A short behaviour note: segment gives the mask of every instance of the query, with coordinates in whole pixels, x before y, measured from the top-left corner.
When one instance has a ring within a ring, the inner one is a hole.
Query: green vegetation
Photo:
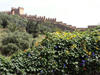
[[[29,40],[27,40],[27,42],[24,41],[26,40],[22,38],[25,37],[29,38],[32,37],[28,34],[31,34],[33,36],[34,44],[38,42],[37,41],[41,39],[41,38],[37,36],[42,34],[44,36],[45,33],[48,32],[52,32],[47,29],[50,29],[50,30],[54,29],[54,27],[51,23],[50,25],[50,22],[45,22],[44,24],[42,23],[41,25],[37,24],[40,22],[35,23],[37,22],[29,21],[25,19],[20,18],[18,15],[9,15],[5,13],[1,13],[0,11],[0,23],[1,31],[0,38],[1,36],[0,41],[0,51],[2,48],[2,52],[0,52],[4,55],[8,55],[8,54],[10,55],[17,51],[21,50],[20,49],[24,50],[22,49],[27,49],[28,47],[32,47],[32,46],[28,46],[29,45],[30,45]],[[21,48],[22,46],[22,45],[19,44],[24,44],[25,48]],[[1,28],[6,28],[4,29],[7,30],[2,32],[3,29]],[[47,26],[43,29],[41,26]],[[24,33],[28,35],[27,36],[24,36]],[[58,29],[56,27],[55,30],[52,31],[55,31]],[[26,47],[25,43],[26,43],[28,45]],[[45,31],[45,28],[48,30]],[[42,30],[43,32],[43,33],[41,32]],[[4,37],[5,35],[7,37]],[[24,43],[21,42],[23,41]],[[32,45],[34,46],[33,43]],[[4,36],[2,36],[3,34]],[[6,45],[5,43],[6,41]],[[19,38],[21,39],[18,39]],[[31,41],[32,43],[32,40]]]
[[[39,22],[36,23],[32,21],[28,21],[26,28],[26,30],[28,33],[33,35],[33,38],[36,38],[39,34],[39,28],[38,24]]]
[[[51,32],[61,31],[59,32],[63,31],[59,28],[58,28],[51,23],[52,22],[47,21],[42,23],[41,22],[40,28],[40,32],[41,34],[45,34],[46,32],[50,32],[53,33]]]
[[[41,75],[60,75],[64,74],[73,75],[90,75],[94,74],[95,75],[99,75],[100,71],[100,27],[97,27],[93,29],[89,29],[86,31],[74,31],[73,33],[69,32],[56,31],[60,29],[57,28],[49,22],[45,22],[39,25],[37,21],[37,24],[36,22],[28,21],[19,17],[15,15],[10,15],[10,16],[4,13],[1,13],[0,16],[3,18],[0,18],[0,26],[7,29],[0,29],[0,46],[2,49],[2,51],[0,53],[0,75],[34,75],[32,74]],[[5,22],[3,21],[5,18]]]
[[[12,54],[13,53],[20,50],[20,49],[24,50],[25,49],[31,48],[34,44],[34,39],[33,41],[32,35],[29,34],[25,32],[21,32],[17,31],[13,33],[8,33],[8,35],[3,38],[2,41],[3,49],[2,54],[8,55],[10,52]]]
[[[9,24],[13,23],[17,25],[17,26],[22,25],[20,26],[26,27],[28,20],[21,18],[17,15],[9,15],[5,13],[0,12],[0,27],[3,28],[7,27]]]
[[[1,42],[3,37],[7,34],[7,30],[5,29],[0,29],[0,49],[2,47],[2,43]]]
[[[15,32],[16,31],[23,32],[27,31],[24,29],[26,28],[20,25],[17,25],[13,23],[12,23],[7,26],[8,32]]]
[[[98,27],[93,28],[87,31],[91,31],[90,32],[97,30],[100,31],[100,26],[96,26]]]
[[[80,33],[76,31],[72,33],[68,32],[69,33],[64,32],[60,33],[60,32],[51,33],[47,33],[46,36],[46,38],[41,41],[42,42],[36,44],[36,46],[32,48],[26,49],[23,51],[16,52],[16,53],[12,55],[10,59],[8,61],[8,58],[1,57],[1,63],[3,63],[0,69],[1,73],[4,74],[4,73],[7,74],[26,74],[47,75],[47,74],[54,75],[60,75],[64,74],[73,75],[90,75],[95,74],[93,75],[98,75],[100,71],[100,66],[99,68],[100,62],[100,34],[99,30],[95,30],[90,33],[90,30],[86,30],[88,31],[80,32]],[[3,65],[8,65],[5,63],[5,61],[9,63],[10,61],[9,67]],[[8,68],[11,67],[13,68]]]
[[[8,22],[5,18],[1,20],[4,21],[2,23],[2,27],[5,28],[8,26]]]

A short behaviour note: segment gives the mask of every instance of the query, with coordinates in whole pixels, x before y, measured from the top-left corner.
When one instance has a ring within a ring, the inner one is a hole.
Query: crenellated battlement
[[[11,13],[11,11],[0,11],[1,12],[7,13]]]
[[[10,15],[11,13],[11,11],[0,11],[1,12],[6,13]]]
[[[78,28],[75,28],[77,27],[70,25],[66,25],[68,24],[61,22],[63,21],[58,21],[57,23],[56,18],[47,18],[44,16],[31,15],[27,15],[27,14],[28,13],[24,14],[24,8],[20,7],[17,8],[13,7],[12,6],[11,11],[0,11],[6,13],[10,15],[18,15],[23,18],[26,19],[34,21],[39,21],[41,23],[45,21],[50,21],[51,22],[59,28],[61,28],[63,30],[67,29],[73,31]],[[90,26],[90,28],[91,28],[91,27]]]
[[[45,20],[47,21],[56,22],[56,18],[46,18]]]
[[[36,18],[38,16],[36,15],[26,15],[26,18]]]
[[[27,16],[27,14],[19,14],[19,16],[23,18]]]
[[[24,8],[20,7],[16,8],[15,7],[11,7],[11,11],[0,11],[1,12],[8,13],[6,14],[13,15],[18,15],[23,18],[26,19],[34,21],[39,21],[39,23],[41,23],[45,21],[50,21],[51,22],[59,28],[61,28],[63,30],[67,29],[67,30],[71,31],[71,32],[75,30],[79,30],[83,31],[88,29],[93,28],[99,25],[89,25],[88,28],[76,28],[76,26],[68,25],[67,24],[62,22],[63,21],[58,21],[57,23],[56,18],[47,18],[44,16],[30,15],[24,14]]]
[[[45,16],[40,16],[35,18],[38,20],[45,20]]]
[[[39,20],[43,21],[44,20],[45,21],[56,22],[56,18],[47,18],[44,16],[31,15],[24,14],[24,8],[20,7],[17,8],[13,7],[12,6],[11,11],[3,11],[1,12],[9,13],[9,15],[12,14],[12,15],[16,15],[16,14],[23,18],[30,19],[38,20],[41,21]],[[62,23],[62,22],[61,21],[61,23]]]

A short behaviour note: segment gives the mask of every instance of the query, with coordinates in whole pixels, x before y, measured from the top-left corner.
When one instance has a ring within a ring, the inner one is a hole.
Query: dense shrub
[[[8,32],[16,32],[14,31],[25,32],[26,30],[24,29],[26,28],[20,25],[18,25],[14,23],[11,23],[7,26]]]
[[[39,69],[38,67],[37,69],[37,63],[38,65],[37,59],[39,54],[35,52],[35,55],[33,51],[30,50],[32,49],[27,49],[29,50],[24,50],[23,52],[19,52],[15,54],[11,57],[11,61],[12,61],[14,65],[17,64],[16,66],[16,70],[19,72],[16,74],[36,74]],[[16,60],[15,61],[15,59],[16,59]],[[16,73],[16,72],[15,71],[15,73]]]
[[[39,25],[40,26],[39,29],[40,27],[40,32],[41,34],[45,34],[47,32],[52,32],[50,33],[58,31],[63,31],[61,29],[56,27],[55,25],[48,21],[46,21],[44,22]]]
[[[100,26],[97,26],[97,27],[89,29],[87,30],[91,32],[96,30],[100,31]]]
[[[6,13],[4,13],[0,12],[0,25],[4,26],[5,27],[11,23],[16,23],[18,25],[22,25],[20,26],[26,27],[28,20],[26,19],[24,19],[20,17],[17,15],[9,15]],[[5,25],[5,23],[6,23],[6,24]]]
[[[61,74],[59,75],[63,74],[76,75],[83,75],[81,74],[85,75],[85,74],[89,75],[93,74],[93,73],[97,75],[100,71],[100,67],[97,66],[100,66],[100,54],[99,56],[100,50],[100,33],[97,29],[96,31],[89,33],[91,32],[86,31],[82,33],[81,31],[81,33],[77,32],[71,33],[61,33],[57,32],[52,34],[53,33],[48,33],[46,37],[47,38],[43,40],[41,44],[43,45],[41,46],[48,48],[43,51],[42,49],[40,56],[44,59],[44,58],[47,59],[47,66],[51,65],[52,64],[52,67],[48,69],[45,68],[45,69],[50,72],[46,72],[48,73],[52,73],[50,71],[50,69],[51,71],[54,64],[54,68],[53,68],[55,72],[54,71],[55,75],[57,74]],[[54,60],[54,63],[51,63],[52,61],[50,60]],[[52,53],[54,50],[54,54]],[[43,65],[42,65],[43,67],[45,66]],[[46,73],[45,70],[44,72]]]
[[[26,28],[26,30],[28,33],[33,35],[33,38],[37,37],[39,34],[39,28],[38,24],[40,22],[36,22],[38,23],[31,21],[28,21]]]
[[[16,53],[14,52],[18,51],[19,47],[18,49],[18,46],[12,43],[9,43],[6,45],[5,46],[3,49],[2,55],[3,53],[3,55],[5,54],[9,55],[8,54]]]
[[[91,32],[88,31],[80,32],[81,33],[77,32],[69,33],[71,32],[65,33],[67,32],[58,33],[60,32],[52,33],[48,33],[46,34],[46,38],[41,42],[36,44],[37,46],[35,48],[31,49],[27,49],[23,51],[20,51],[13,55],[10,60],[12,60],[11,61],[15,67],[13,73],[20,74],[28,74],[45,75],[60,75],[64,74],[73,75],[99,75],[100,71],[100,32],[99,30],[95,30]],[[12,74],[11,71],[10,73]]]
[[[39,34],[37,34],[39,31],[38,27],[38,23],[29,22],[26,20],[18,17],[18,15],[10,15],[10,16],[4,13],[0,13],[0,27],[4,26],[4,28],[8,25],[7,22],[9,23],[9,29],[10,27],[10,23],[12,23],[12,26],[15,23],[14,27],[11,27],[11,32],[15,32],[13,33],[9,33],[2,41],[3,46],[3,50],[2,53],[6,55],[10,54],[15,53],[10,59],[4,57],[0,57],[0,74],[3,75],[17,74],[19,75],[23,74],[24,75],[28,74],[45,75],[60,75],[64,74],[73,75],[90,75],[94,74],[95,75],[99,75],[100,71],[100,27],[94,28],[96,29],[91,29],[87,31],[81,32],[76,32],[72,33],[68,32],[69,33],[64,32],[58,33],[60,32],[52,33],[47,33],[46,36],[46,38],[41,42],[39,44],[38,42],[36,47],[32,49],[27,49],[31,47],[32,47],[33,41],[33,40],[32,35],[27,34],[32,32],[34,36],[33,37],[35,37]],[[58,29],[49,22],[45,22],[40,25],[40,30],[41,34],[44,34],[45,32],[54,32],[58,30]],[[20,25],[21,26],[26,27],[27,30],[28,33],[16,31],[17,30],[21,30],[21,29]],[[27,27],[26,24],[28,24]],[[18,51],[20,52],[15,52]],[[24,50],[22,51],[19,50]],[[4,24],[5,23],[7,24]],[[17,29],[18,28],[20,29]]]
[[[35,43],[34,42],[32,35],[29,34],[25,32],[21,32],[17,31],[13,33],[8,33],[8,35],[3,38],[2,42],[3,48],[3,52],[2,53],[6,55],[8,53],[13,53],[21,49],[23,49],[21,50],[27,49],[31,47],[33,47],[31,46]]]
[[[5,18],[1,20],[4,21],[2,23],[2,27],[5,28],[8,26],[8,22]]]
[[[14,74],[15,70],[15,67],[12,63],[9,58],[6,58],[2,56],[0,56],[0,75],[10,75]]]

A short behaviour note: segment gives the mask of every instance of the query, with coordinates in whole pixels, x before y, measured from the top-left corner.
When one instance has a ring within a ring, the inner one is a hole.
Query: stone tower
[[[11,14],[16,15],[24,14],[24,8],[20,7],[17,8],[19,9],[12,7],[11,10]]]

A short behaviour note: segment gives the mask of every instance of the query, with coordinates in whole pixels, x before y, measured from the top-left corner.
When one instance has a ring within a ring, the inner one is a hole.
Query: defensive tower
[[[24,8],[20,7],[18,7],[18,9],[14,7],[12,7],[11,10],[11,14],[15,15],[24,14]]]

